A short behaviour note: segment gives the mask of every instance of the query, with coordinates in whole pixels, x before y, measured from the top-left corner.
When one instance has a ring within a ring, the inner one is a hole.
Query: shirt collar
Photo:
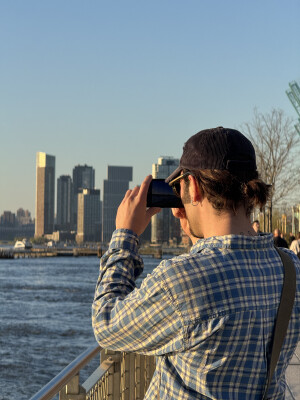
[[[190,253],[195,253],[200,252],[204,249],[211,248],[220,248],[243,249],[257,249],[269,247],[274,247],[273,236],[272,234],[261,234],[257,236],[235,235],[231,234],[231,235],[218,236],[214,236],[204,239],[199,239],[191,248]]]

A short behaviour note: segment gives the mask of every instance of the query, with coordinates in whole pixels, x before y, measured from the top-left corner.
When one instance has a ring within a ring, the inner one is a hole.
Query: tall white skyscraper
[[[55,193],[55,156],[49,155],[43,152],[38,152],[36,156],[36,194],[35,227],[35,237],[39,237],[44,235],[53,233],[54,225],[54,215]]]
[[[179,220],[175,218],[172,214],[171,209],[166,208],[161,210],[161,212],[152,217],[151,222],[151,241],[154,243],[168,243],[173,240],[179,241],[181,236],[180,231],[180,224]],[[152,175],[154,179],[164,179],[168,177],[179,165],[179,160],[168,156],[164,156],[159,158],[157,163],[152,164]]]

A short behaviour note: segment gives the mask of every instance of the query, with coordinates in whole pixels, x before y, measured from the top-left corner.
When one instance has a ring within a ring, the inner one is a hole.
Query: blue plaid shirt
[[[254,236],[228,235],[199,240],[191,249],[190,253],[168,260],[163,260],[153,272],[144,279],[140,288],[135,288],[135,281],[143,269],[143,262],[138,253],[138,238],[132,231],[121,229],[114,232],[108,250],[101,259],[99,276],[93,306],[93,326],[96,339],[102,347],[114,350],[125,351],[157,356],[156,370],[146,395],[144,399],[205,399],[234,400],[261,399],[266,378],[267,364],[266,358],[282,289],[283,269],[279,256],[274,247],[272,235]],[[285,371],[300,337],[300,262],[292,252],[285,250],[292,257],[297,269],[298,287],[292,316],[279,361],[268,394],[269,399],[284,399],[285,389]]]

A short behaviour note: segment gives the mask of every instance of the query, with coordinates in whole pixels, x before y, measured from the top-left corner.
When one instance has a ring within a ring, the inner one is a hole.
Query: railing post
[[[146,356],[142,355],[140,355],[140,394],[141,398],[143,398],[145,394],[146,381],[145,378],[146,373],[145,368],[145,360]]]
[[[113,371],[113,376],[109,377],[108,386],[108,391],[107,396],[113,396],[111,397],[107,397],[112,399],[113,400],[120,400],[120,390],[121,368],[121,354],[120,352],[116,352],[111,350],[103,349],[100,354],[100,363],[101,363],[106,359],[112,359],[114,360]]]
[[[129,379],[130,377],[129,384],[129,397],[130,399],[134,399],[135,397],[135,358],[135,353],[129,353]]]
[[[113,386],[114,387],[113,396],[113,400],[120,400],[120,387],[121,361],[120,353],[116,353],[114,366]]]
[[[79,373],[73,377],[67,384],[59,393],[59,400],[85,400],[86,398],[86,393],[85,389],[80,386],[79,383]]]
[[[130,400],[130,362],[129,353],[122,352],[121,371],[121,377],[120,381],[121,387],[121,400]]]

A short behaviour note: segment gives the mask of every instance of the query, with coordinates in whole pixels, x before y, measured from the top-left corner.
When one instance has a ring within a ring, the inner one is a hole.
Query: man
[[[126,351],[157,356],[156,369],[145,399],[230,399],[234,400],[261,399],[266,380],[269,347],[282,288],[283,266],[274,247],[272,235],[256,235],[249,218],[253,207],[263,207],[268,197],[268,186],[258,178],[254,149],[249,140],[235,130],[220,127],[202,131],[191,137],[185,144],[179,167],[167,180],[181,198],[185,208],[172,210],[175,217],[179,218],[183,229],[191,239],[193,244],[190,253],[162,262],[143,282],[140,289],[135,288],[135,280],[144,267],[138,252],[138,238],[158,209],[146,207],[146,198],[151,176],[146,177],[141,186],[127,192],[117,212],[116,225],[108,250],[101,260],[100,271],[93,306],[93,327],[96,338],[102,347],[114,350]],[[284,399],[285,387],[285,370],[291,358],[300,336],[299,312],[300,304],[298,283],[298,293],[287,335],[273,379],[268,392],[268,399]],[[297,269],[298,278],[300,274],[300,263],[296,256],[289,252]]]
[[[285,239],[281,236],[281,232],[280,230],[276,228],[274,231],[274,242],[275,246],[279,247],[288,248],[288,245]]]
[[[294,252],[297,256],[299,259],[300,257],[300,233],[299,231],[296,235],[295,239],[292,242],[290,246],[290,250]]]
[[[257,234],[261,233],[259,227],[260,229],[260,225],[258,220],[255,220],[254,222],[253,220],[252,227]]]
[[[294,233],[290,232],[289,235],[288,245],[290,246],[291,244],[296,238],[293,234]]]

